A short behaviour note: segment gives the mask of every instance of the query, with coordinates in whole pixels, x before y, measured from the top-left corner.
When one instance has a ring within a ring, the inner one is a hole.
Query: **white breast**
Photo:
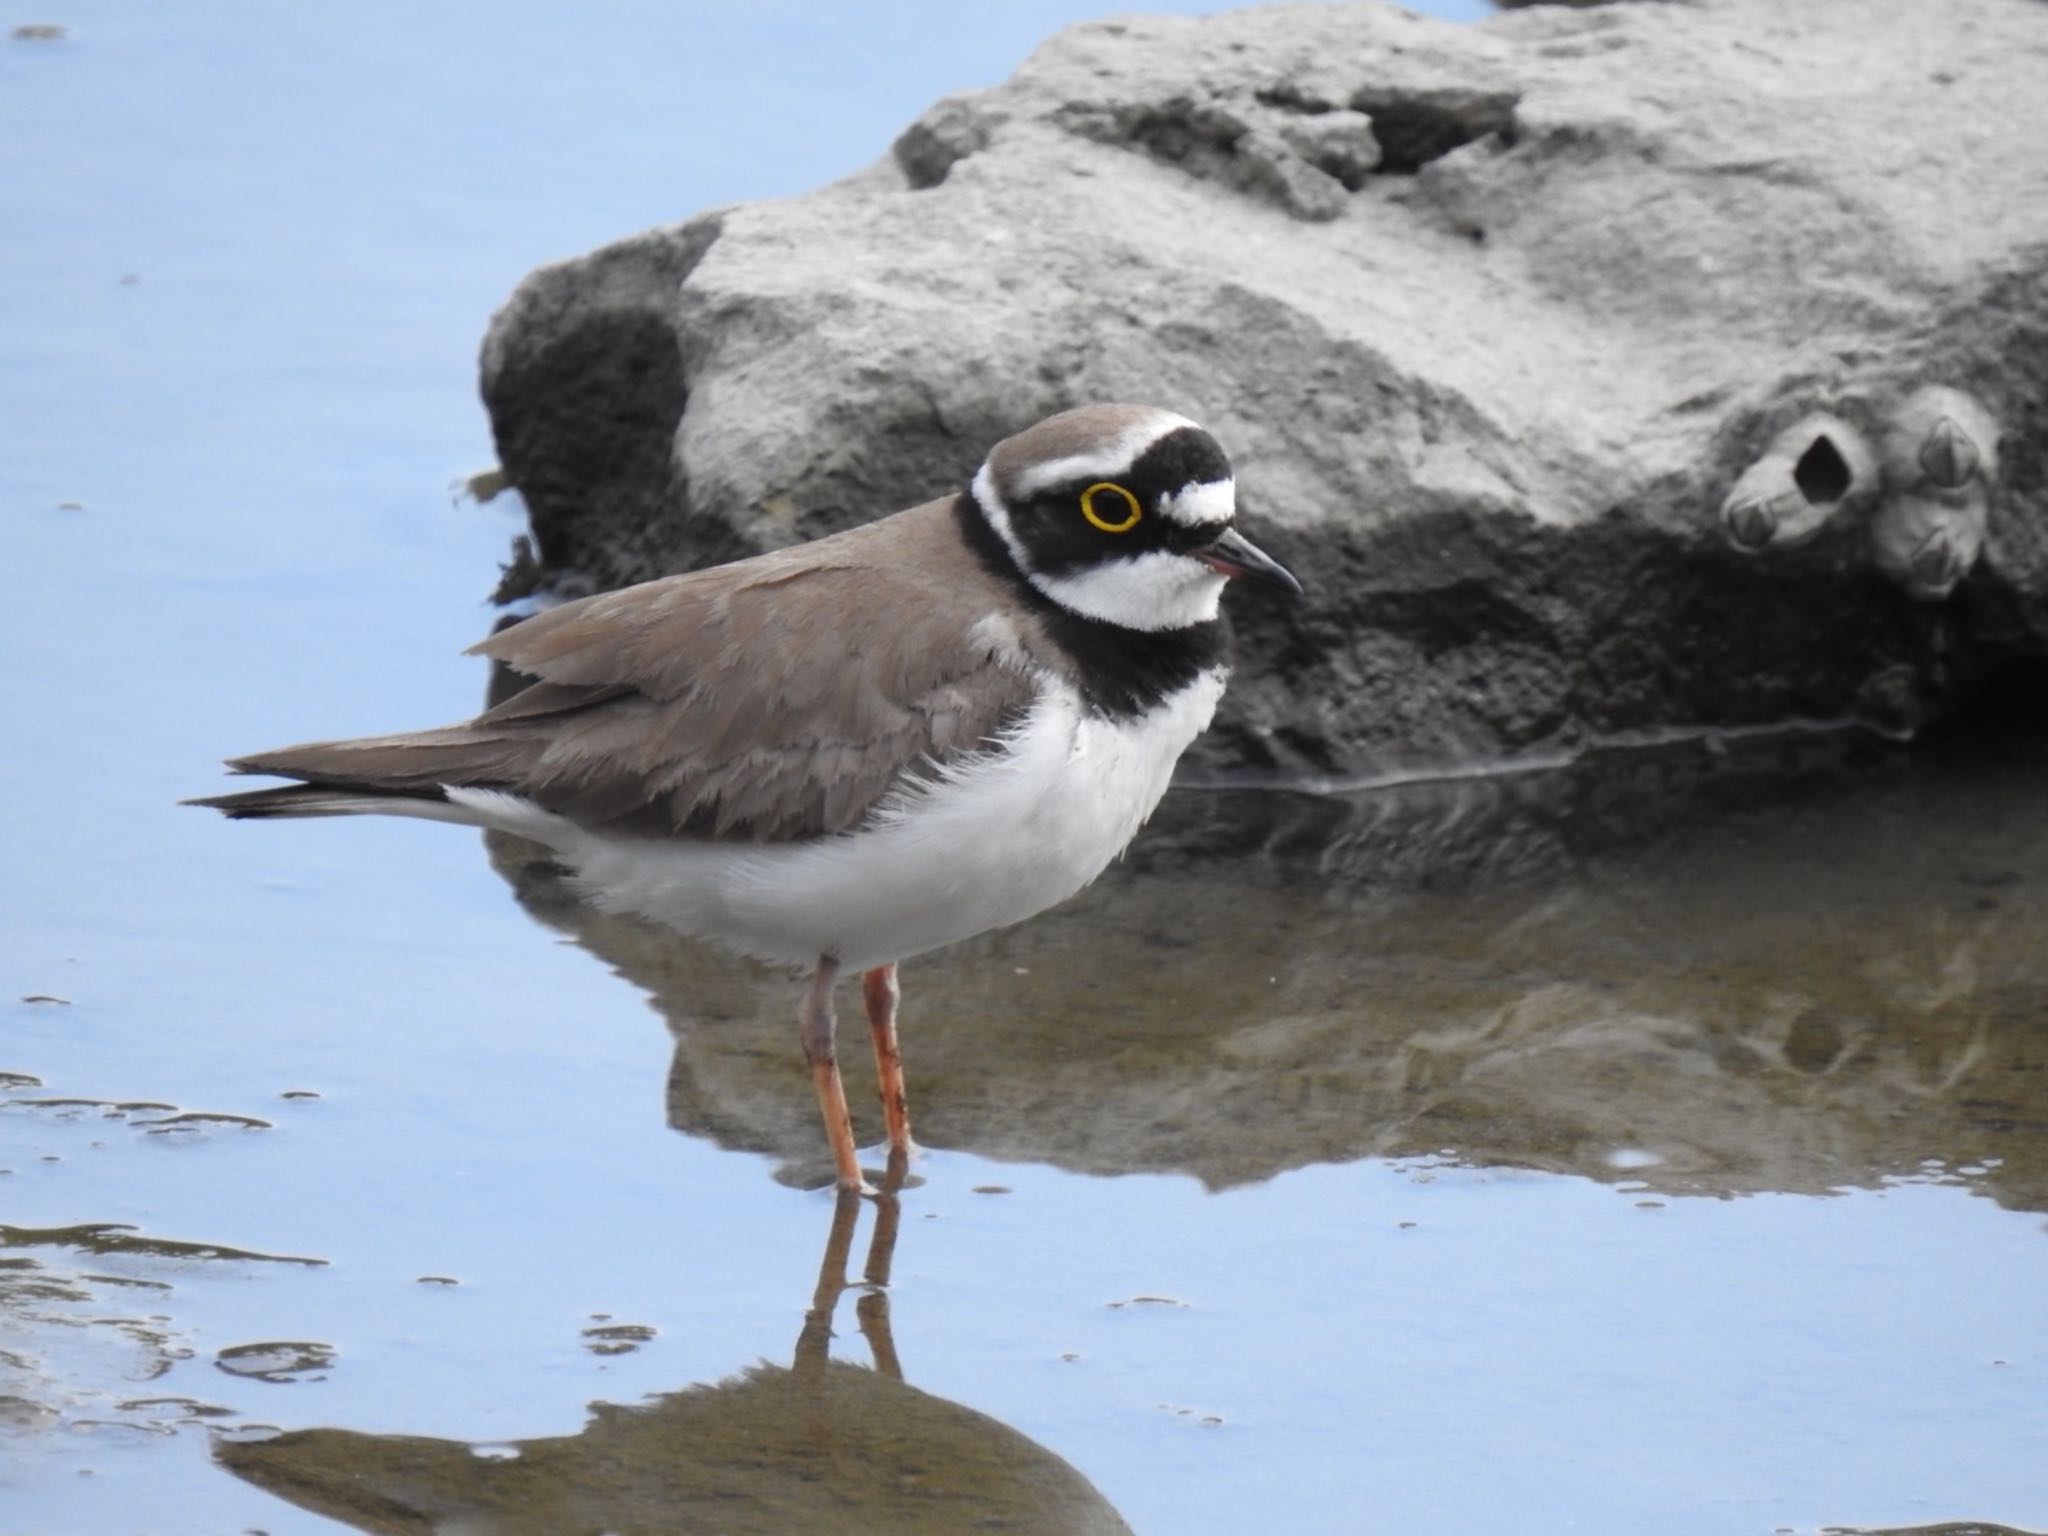
[[[1177,758],[1212,717],[1228,674],[1216,668],[1135,720],[1110,721],[1089,714],[1071,685],[1047,674],[1035,705],[1002,748],[953,765],[936,779],[897,793],[858,831],[799,844],[753,845],[621,837],[588,832],[526,801],[491,791],[449,789],[449,799],[482,823],[548,843],[561,852],[595,902],[768,960],[806,966],[829,953],[851,969],[889,963],[1027,918],[1081,890],[1124,848],[1163,796]]]

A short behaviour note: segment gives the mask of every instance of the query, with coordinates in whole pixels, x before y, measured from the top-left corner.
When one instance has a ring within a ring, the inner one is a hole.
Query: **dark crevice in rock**
[[[1391,175],[1411,175],[1453,151],[1493,135],[1507,148],[1516,143],[1515,97],[1495,94],[1385,95],[1366,90],[1353,99],[1353,107],[1369,115],[1381,152],[1378,171]]]

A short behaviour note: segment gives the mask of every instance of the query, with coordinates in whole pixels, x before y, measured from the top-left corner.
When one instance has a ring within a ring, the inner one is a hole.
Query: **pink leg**
[[[895,1021],[900,992],[895,963],[867,970],[861,979],[876,1061],[881,1100],[891,1155],[907,1155],[912,1147],[903,1065]]]
[[[835,1037],[836,1024],[831,998],[840,963],[829,955],[820,957],[799,1017],[801,1041],[813,1075],[814,1085],[835,1165],[837,1187],[843,1191],[861,1193],[867,1190],[857,1159],[849,1112],[836,1059]]]

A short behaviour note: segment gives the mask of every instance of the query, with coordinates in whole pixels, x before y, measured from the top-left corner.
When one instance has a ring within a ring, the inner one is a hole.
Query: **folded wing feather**
[[[971,578],[933,583],[929,565],[895,559],[892,541],[939,528],[891,528],[928,512],[923,508],[850,533],[744,563],[673,577],[563,605],[500,632],[471,649],[535,680],[530,686],[465,724],[414,733],[298,746],[236,759],[232,768],[351,790],[434,797],[445,784],[508,789],[587,825],[654,833],[784,842],[856,827],[903,775],[985,747],[1031,704],[1039,683],[1015,649],[974,639],[988,592]]]

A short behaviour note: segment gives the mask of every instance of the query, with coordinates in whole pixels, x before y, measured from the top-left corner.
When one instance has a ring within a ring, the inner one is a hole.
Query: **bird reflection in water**
[[[711,1529],[736,1535],[818,1531],[904,1536],[965,1530],[1073,1536],[1129,1532],[1127,1524],[1083,1476],[1055,1454],[989,1416],[906,1384],[890,1321],[887,1287],[900,1225],[900,1163],[879,1199],[860,1279],[848,1275],[863,1202],[849,1193],[838,1197],[814,1292],[788,1368],[761,1363],[731,1378],[627,1406],[598,1403],[581,1433],[485,1448],[454,1440],[314,1428],[216,1448],[217,1459],[232,1473],[290,1502],[370,1533],[460,1531],[480,1536],[557,1536],[564,1531],[601,1530],[632,1536]],[[841,1297],[856,1289],[855,1316],[874,1366],[832,1360],[829,1350]]]

